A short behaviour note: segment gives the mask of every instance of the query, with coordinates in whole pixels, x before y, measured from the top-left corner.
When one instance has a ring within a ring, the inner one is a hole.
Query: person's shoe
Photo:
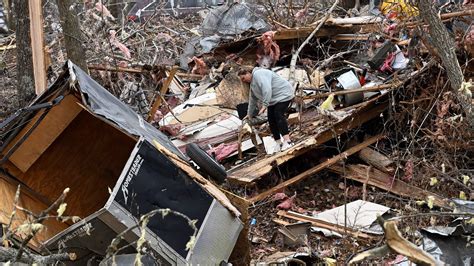
[[[292,147],[293,146],[295,145],[291,142],[286,143],[288,142],[282,142],[284,143],[281,145],[281,151],[284,151]]]
[[[281,144],[277,142],[275,142],[275,143],[272,150],[271,154],[273,154],[277,153],[281,151]]]

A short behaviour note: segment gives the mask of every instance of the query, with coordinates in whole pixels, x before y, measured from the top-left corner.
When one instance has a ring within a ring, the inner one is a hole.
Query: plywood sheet
[[[79,113],[82,109],[77,103],[78,99],[72,95],[67,95],[61,102],[59,105],[53,107],[27,139],[25,140],[11,156],[9,160],[23,172],[26,172],[31,166],[52,143]]]
[[[185,110],[175,116],[183,123],[193,123],[201,120],[205,120],[212,117],[224,112],[220,109],[210,105],[215,105],[218,103],[216,97],[203,102],[199,104],[203,106],[194,106],[186,108]],[[174,124],[178,123],[177,119],[173,119],[169,124]]]
[[[71,215],[76,215],[83,218],[95,212],[104,206],[109,196],[108,187],[113,188],[135,144],[135,140],[103,121],[94,116],[86,111],[82,111],[27,171],[24,175],[17,177],[34,190],[51,201],[56,199],[68,186],[71,190],[66,200],[68,204],[67,213]]]
[[[243,103],[248,102],[249,92],[249,85],[243,83],[235,73],[229,73],[221,82],[216,89],[216,95],[218,104],[224,107],[228,108],[235,109],[237,105]]]

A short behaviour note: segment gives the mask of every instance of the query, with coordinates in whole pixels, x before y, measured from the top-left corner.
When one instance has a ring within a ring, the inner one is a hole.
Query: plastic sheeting
[[[438,261],[442,262],[442,265],[460,265],[467,266],[474,265],[474,246],[469,244],[469,235],[472,235],[472,231],[461,225],[450,227],[437,226],[425,228],[420,230],[423,237],[421,246],[420,247],[434,257]],[[405,259],[396,263],[397,266],[409,266],[414,264]]]
[[[251,29],[258,31],[268,30],[268,24],[256,14],[254,12],[247,4],[243,3],[241,4],[235,3],[229,6],[222,6],[211,10],[204,20],[201,26],[201,30],[205,36],[217,34],[223,37],[230,36],[235,36]]]
[[[83,101],[91,110],[95,114],[104,117],[117,125],[122,129],[128,133],[135,136],[142,136],[150,142],[156,140],[171,151],[176,154],[184,158],[184,156],[172,143],[164,134],[152,126],[130,108],[105,89],[82,70],[70,61],[67,64],[69,71],[69,76],[70,82],[76,81],[78,86],[77,87],[82,95]]]
[[[474,246],[468,244],[466,232],[460,225],[456,227],[438,227],[426,228],[421,230],[423,237],[423,249],[431,254],[438,260],[443,262],[447,265],[473,265],[474,261]]]
[[[196,37],[192,39],[187,43],[180,60],[180,64],[182,68],[187,69],[188,62],[194,55],[211,52],[222,40],[232,39],[236,36],[250,30],[253,30],[258,33],[262,33],[268,31],[271,27],[250,7],[244,3],[234,3],[230,5],[224,5],[210,10],[208,14],[201,25],[200,30],[202,34],[202,37]]]

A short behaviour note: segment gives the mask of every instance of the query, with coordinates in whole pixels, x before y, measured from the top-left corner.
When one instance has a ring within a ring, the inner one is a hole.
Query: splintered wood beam
[[[150,122],[153,120],[153,117],[156,111],[158,110],[162,103],[163,96],[168,90],[172,81],[173,81],[175,75],[178,69],[177,67],[173,67],[169,73],[167,78],[166,79],[166,80],[161,88],[159,95],[156,96],[152,107],[148,115],[148,117],[147,121]]]
[[[294,212],[290,211],[286,211],[280,210],[277,215],[282,217],[292,219],[301,222],[310,222],[314,226],[319,227],[342,234],[346,234],[356,238],[371,239],[377,237],[366,233],[354,230],[354,229],[335,224],[330,223],[326,221],[309,216]],[[279,221],[277,219],[277,224]]]
[[[43,24],[42,5],[42,1],[38,0],[29,0],[30,31],[32,54],[33,68],[35,85],[35,89],[36,95],[40,95],[42,93],[46,90],[47,83],[46,70],[46,63],[44,52],[44,37]]]
[[[343,152],[312,168],[292,178],[281,183],[280,184],[249,199],[250,202],[254,203],[272,195],[276,192],[281,190],[289,186],[297,183],[333,165],[340,161],[345,159],[349,156],[354,154],[367,147],[370,145],[375,143],[383,138],[383,135],[379,134],[370,138],[363,142],[355,146],[350,148]]]
[[[425,200],[429,197],[433,197],[433,204],[436,206],[450,209],[449,205],[443,198],[438,195],[414,186],[395,178],[395,180],[392,176],[372,167],[369,170],[367,165],[348,165],[344,168],[339,165],[333,165],[327,168],[334,172],[345,176],[346,178],[373,186],[402,197],[405,197],[420,200]]]
[[[281,152],[259,160],[249,165],[245,165],[230,172],[228,176],[228,181],[234,184],[247,185],[251,184],[273,170],[275,166],[281,165],[296,157],[300,156],[312,150],[322,144],[336,137],[341,134],[359,126],[376,117],[387,108],[387,103],[383,100],[382,96],[380,96],[361,104],[361,105],[354,114],[336,123],[330,128],[328,128],[322,132],[307,137],[305,141],[297,144],[285,152]]]

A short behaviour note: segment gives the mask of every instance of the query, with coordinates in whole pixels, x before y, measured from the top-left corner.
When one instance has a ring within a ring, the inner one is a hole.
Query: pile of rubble
[[[50,202],[61,193],[58,183],[85,193],[91,187],[112,188],[111,195],[98,193],[87,208],[74,203],[70,213],[86,218],[78,224],[50,225],[54,230],[43,234],[33,246],[34,250],[58,248],[66,243],[68,252],[77,252],[87,259],[95,257],[92,253],[69,249],[75,245],[92,249],[91,238],[78,232],[86,226],[104,228],[103,241],[109,243],[122,222],[128,229],[152,208],[170,208],[199,221],[194,234],[179,220],[179,231],[171,226],[176,220],[163,218],[147,227],[156,239],[150,243],[153,256],[171,263],[218,263],[221,259],[237,265],[252,263],[346,264],[367,260],[371,262],[407,265],[411,262],[434,265],[440,261],[455,265],[469,264],[474,252],[471,240],[474,221],[472,184],[474,148],[474,134],[458,100],[457,93],[450,88],[445,68],[437,60],[438,53],[425,33],[427,26],[419,17],[419,10],[405,1],[371,1],[348,11],[321,3],[290,6],[269,3],[264,4],[230,3],[199,12],[201,17],[193,15],[177,20],[174,8],[141,18],[133,17],[121,26],[102,4],[84,7],[83,24],[88,45],[89,71],[98,84],[73,64],[52,67],[57,78],[52,87],[32,105],[2,124],[2,180],[20,180],[34,197],[46,197]],[[294,147],[275,153],[266,115],[245,120],[250,89],[237,75],[238,71],[256,66],[269,69],[291,82],[295,93],[288,117]],[[456,53],[466,81],[459,90],[472,102],[474,7],[470,2],[435,1],[442,20],[455,44]],[[63,167],[77,181],[61,182],[60,161],[54,159],[54,152],[68,157],[67,145],[75,145],[71,152],[81,162]],[[94,129],[86,139],[91,148],[78,146],[80,133],[87,134],[88,128]],[[126,240],[129,244],[142,237],[135,227]],[[99,245],[95,251],[109,258],[110,249]],[[211,248],[205,245],[217,234],[224,234]],[[84,170],[93,160],[102,165],[94,170]],[[14,186],[8,185],[9,204],[14,198]],[[89,173],[82,186],[77,183],[83,172]],[[33,178],[44,180],[51,187],[45,188]],[[52,136],[45,137],[48,125],[53,127]],[[124,147],[106,148],[120,141]],[[190,234],[195,248],[188,248]],[[103,144],[92,144],[100,138]]]
[[[193,158],[196,143],[227,170],[224,178],[217,167],[209,167],[196,160],[203,173],[208,175],[225,189],[241,200],[248,210],[247,222],[252,258],[255,262],[288,261],[297,258],[304,261],[324,259],[348,262],[355,250],[362,250],[376,245],[384,231],[376,221],[377,215],[391,217],[416,215],[419,211],[436,210],[452,211],[461,201],[450,198],[473,199],[469,181],[472,174],[472,132],[454,129],[468,126],[465,122],[443,112],[456,112],[453,105],[435,98],[454,99],[452,94],[423,34],[418,31],[423,24],[409,19],[417,15],[416,9],[403,5],[396,8],[384,6],[370,10],[369,14],[343,18],[335,15],[307,26],[294,28],[277,26],[276,30],[267,31],[271,22],[265,25],[249,16],[245,24],[253,27],[234,34],[231,40],[223,32],[191,41],[192,46],[199,48],[183,56],[194,61],[191,73],[172,78],[190,84],[186,96],[176,108],[162,108],[154,116],[160,129],[172,138],[174,144]],[[264,116],[249,127],[242,119],[245,115],[249,88],[237,78],[237,70],[250,65],[270,68],[283,77],[292,81],[296,89],[296,97],[289,116],[292,138],[297,145],[284,152],[272,153],[272,139]],[[440,15],[458,42],[461,65],[466,66],[466,79],[471,78],[470,69],[469,33],[472,29],[472,7],[446,6]],[[429,237],[419,231],[444,235],[441,231],[432,230],[430,226],[453,226],[450,219],[433,218],[426,223],[407,218],[400,225],[412,239],[428,241]],[[313,33],[309,46],[303,48],[293,73],[290,59],[303,40]],[[243,7],[243,3],[227,7],[227,17]],[[398,252],[406,256],[386,257],[394,263],[403,263],[408,254]],[[434,150],[441,147],[451,150],[442,155]],[[169,96],[170,106],[175,106],[175,96]],[[459,259],[454,253],[444,254],[451,259]],[[465,145],[457,145],[455,139],[464,139]],[[440,163],[430,165],[424,158]],[[179,94],[179,90],[170,90],[170,94]],[[454,155],[454,150],[463,156]]]

